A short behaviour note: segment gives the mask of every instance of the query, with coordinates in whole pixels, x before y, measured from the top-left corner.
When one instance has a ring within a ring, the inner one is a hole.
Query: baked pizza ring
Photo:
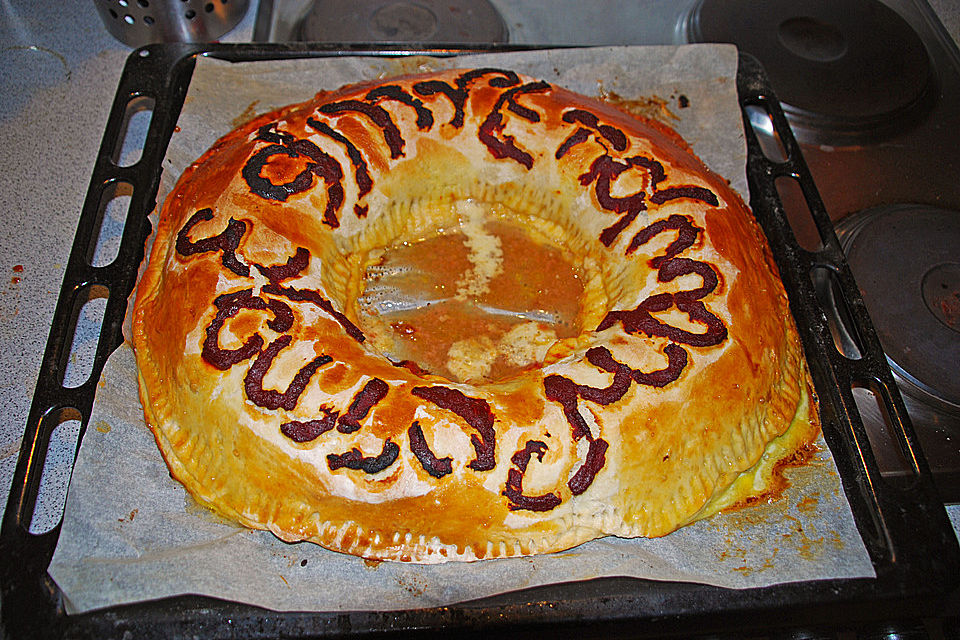
[[[269,530],[285,541],[311,541],[333,550],[371,558],[428,563],[510,557],[561,550],[600,536],[658,536],[775,488],[779,464],[800,454],[819,430],[810,381],[784,290],[762,233],[738,195],[707,169],[673,131],[602,103],[504,69],[450,70],[349,86],[257,118],[222,138],[184,173],[163,206],[151,255],[136,294],[133,337],[145,416],[172,473],[199,502],[245,525]]]

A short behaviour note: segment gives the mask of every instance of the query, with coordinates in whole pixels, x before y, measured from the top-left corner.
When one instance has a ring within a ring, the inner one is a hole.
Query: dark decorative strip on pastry
[[[361,198],[371,191],[373,184],[369,174],[367,163],[359,149],[347,138],[337,131],[325,123],[311,117],[307,119],[307,123],[319,132],[338,142],[344,146],[351,161],[355,168],[354,173],[356,182],[358,189],[358,197]]]
[[[615,150],[623,152],[627,147],[627,140],[625,134],[620,130],[612,126],[604,124],[600,124],[596,115],[588,111],[581,109],[572,109],[565,112],[562,117],[562,121],[573,124],[575,123],[584,125],[597,132],[612,145]]]
[[[258,135],[280,140],[284,144],[272,144],[256,152],[247,162],[241,171],[242,176],[252,192],[266,199],[283,202],[291,195],[303,192],[311,188],[314,176],[321,178],[327,186],[327,202],[322,221],[333,229],[339,227],[338,212],[344,200],[344,193],[342,184],[343,172],[340,163],[309,140],[297,139],[289,134],[272,131],[264,132],[262,127]],[[305,157],[312,161],[290,182],[275,184],[261,175],[262,170],[273,156],[285,155],[291,158]]]
[[[588,140],[591,132],[587,129],[581,127],[577,129],[565,139],[555,153],[555,158],[558,160],[562,158],[567,152],[575,146]]]
[[[313,182],[313,173],[309,167],[299,172],[290,182],[275,184],[261,175],[262,170],[272,158],[278,155],[284,155],[294,159],[299,158],[301,154],[286,146],[273,144],[261,149],[250,158],[242,170],[242,175],[252,192],[264,198],[281,202],[285,202],[289,196],[309,189]]]
[[[304,290],[281,286],[277,284],[270,284],[261,288],[264,292],[285,297],[293,302],[309,302],[316,305],[341,325],[347,334],[359,342],[364,342],[365,337],[359,328],[343,314],[336,310],[330,301],[322,297],[318,292],[311,290]]]
[[[198,222],[211,220],[214,216],[212,208],[204,208],[193,214],[178,234],[176,244],[177,253],[185,257],[200,253],[218,251],[222,252],[221,260],[223,265],[235,274],[246,277],[250,271],[248,266],[239,262],[235,253],[246,230],[246,223],[231,218],[225,230],[216,236],[201,239],[194,242],[189,239],[189,233]]]
[[[678,236],[666,249],[665,253],[650,260],[649,264],[658,270],[658,282],[668,282],[679,276],[696,273],[701,276],[703,283],[699,288],[672,293],[653,294],[632,310],[617,310],[609,312],[597,328],[599,332],[620,321],[628,333],[644,333],[650,336],[664,337],[674,342],[697,347],[716,346],[727,338],[727,329],[721,320],[707,309],[700,300],[715,289],[719,282],[715,269],[707,263],[675,256],[694,244],[701,229],[695,226],[689,218],[674,214],[664,220],[658,220],[637,233],[628,246],[628,254],[657,235],[668,230],[677,230]],[[695,333],[666,324],[653,317],[653,313],[666,311],[673,306],[687,314],[691,321],[704,325],[707,330],[703,333]]]
[[[594,437],[580,411],[579,404],[580,399],[606,406],[620,400],[630,388],[632,382],[650,386],[661,387],[677,379],[687,363],[687,353],[675,345],[669,345],[664,349],[669,361],[666,368],[652,372],[638,371],[614,359],[607,347],[593,347],[586,352],[588,362],[602,370],[615,374],[609,386],[600,388],[578,384],[567,378],[556,374],[547,376],[543,381],[546,398],[559,403],[570,426],[575,442],[586,437],[589,445],[585,460],[567,483],[574,496],[585,492],[604,465],[608,443],[602,438]]]
[[[702,302],[686,299],[679,294],[664,293],[650,296],[633,309],[613,311],[609,312],[596,330],[601,331],[618,322],[622,324],[625,331],[632,334],[643,333],[647,335],[663,337],[675,342],[697,347],[715,346],[723,342],[727,335],[726,329],[721,320],[707,310]],[[680,310],[686,313],[691,321],[704,325],[707,330],[703,333],[695,333],[660,322],[652,314],[666,311],[675,305]]]
[[[549,375],[544,378],[544,388],[547,399],[559,403],[571,427],[574,441],[590,435],[590,429],[579,410],[578,406],[580,398],[605,406],[620,400],[629,389],[632,381],[632,369],[614,360],[607,347],[594,347],[587,351],[587,358],[590,363],[603,370],[615,374],[609,386],[600,388],[578,384],[567,378],[556,374]]]
[[[650,201],[658,204],[662,204],[670,200],[681,198],[687,198],[697,200],[713,206],[719,206],[719,201],[716,195],[708,189],[697,186],[678,186],[676,187],[671,187],[658,191],[651,196]]]
[[[387,383],[378,378],[373,378],[367,382],[363,388],[356,394],[346,413],[340,416],[336,429],[342,433],[352,433],[360,429],[359,421],[365,418],[372,407],[385,397],[389,390]]]
[[[478,134],[480,141],[484,143],[493,156],[498,159],[509,158],[515,160],[528,169],[532,168],[533,162],[533,156],[516,145],[514,136],[503,133],[505,125],[501,111],[504,105],[513,113],[531,122],[540,122],[539,114],[515,102],[518,95],[548,91],[552,87],[543,81],[529,83],[509,89],[500,95],[494,107],[480,126]]]
[[[236,349],[222,349],[219,345],[219,333],[228,318],[235,316],[242,309],[265,309],[267,305],[263,300],[252,295],[252,290],[247,290],[219,295],[214,302],[217,309],[217,314],[206,329],[206,338],[203,343],[201,354],[203,360],[220,370],[226,370],[234,365],[259,353],[264,343],[263,338],[258,334],[249,337],[243,345]]]
[[[675,300],[679,299],[686,300],[699,300],[715,290],[719,282],[718,275],[712,266],[707,263],[687,258],[675,258],[659,263],[658,282],[668,282],[680,276],[694,274],[699,275],[704,283],[699,288],[677,292],[673,294]]]
[[[413,85],[414,91],[422,96],[427,97],[439,94],[443,95],[449,99],[454,108],[454,115],[448,123],[456,128],[462,128],[464,124],[464,108],[468,95],[468,87],[476,80],[487,75],[497,75],[488,82],[493,87],[504,88],[519,84],[519,78],[514,72],[488,68],[467,71],[457,78],[454,85],[438,80],[432,80],[419,82]]]
[[[658,162],[642,156],[633,156],[621,162],[605,154],[595,159],[589,170],[579,177],[580,183],[585,186],[596,181],[595,192],[599,206],[609,211],[621,214],[621,218],[614,224],[604,229],[601,234],[600,239],[605,246],[611,246],[619,236],[636,218],[638,214],[647,208],[644,200],[646,196],[645,189],[649,188],[655,190],[658,183],[665,179],[665,173],[662,165]],[[645,171],[644,187],[636,193],[626,196],[617,197],[612,195],[611,190],[612,182],[626,170],[637,166]]]
[[[338,413],[334,411],[321,407],[320,410],[323,417],[306,421],[294,421],[283,423],[280,427],[281,433],[297,443],[304,443],[312,441],[324,433],[332,430],[336,423]]]
[[[330,356],[322,355],[315,358],[299,370],[285,391],[265,390],[262,386],[263,379],[277,355],[282,349],[289,345],[293,337],[289,335],[283,335],[276,339],[261,352],[248,371],[244,380],[245,391],[248,398],[257,405],[267,409],[274,410],[281,408],[288,410],[294,409],[307,384],[317,369],[333,361]]]
[[[511,462],[517,466],[521,472],[526,472],[527,467],[533,454],[537,456],[538,461],[542,461],[544,454],[548,448],[545,442],[535,440],[528,441],[523,449],[516,452],[511,457]]]
[[[328,454],[327,459],[329,470],[334,471],[343,467],[354,470],[361,470],[368,474],[374,474],[384,470],[389,467],[397,460],[400,448],[388,438],[384,443],[383,449],[379,455],[372,457],[364,457],[362,452],[355,447],[343,454]]]
[[[299,247],[294,256],[289,257],[287,261],[282,265],[266,266],[254,263],[254,267],[272,283],[278,283],[284,280],[292,278],[299,274],[309,265],[310,253],[306,248]]]
[[[592,439],[591,437],[585,460],[568,482],[568,486],[574,495],[579,495],[586,491],[592,483],[596,475],[603,467],[605,463],[605,453],[608,447],[608,443],[601,438]]]
[[[287,144],[295,139],[295,137],[278,129],[279,123],[274,122],[259,127],[256,139],[266,142],[276,144]]]
[[[654,387],[662,387],[678,379],[683,370],[688,363],[688,353],[677,344],[671,343],[664,348],[664,353],[668,359],[667,366],[663,369],[650,372],[644,372],[632,369],[632,376],[635,382],[642,385]]]
[[[408,94],[400,87],[396,85],[382,85],[366,93],[365,100],[373,102],[380,100],[392,100],[409,106],[415,110],[417,115],[416,125],[420,131],[429,130],[432,126],[434,121],[432,112],[425,108],[422,101]]]
[[[663,261],[671,259],[694,244],[699,234],[702,230],[694,225],[688,217],[674,214],[665,219],[657,220],[635,234],[626,251],[628,255],[657,235],[668,230],[674,230],[678,232],[677,238],[666,248],[665,253],[652,259],[649,264],[657,269]]]
[[[202,347],[201,356],[204,360],[218,369],[225,370],[240,362],[258,354],[263,345],[263,338],[258,334],[254,334],[238,349],[222,349],[219,345],[219,333],[227,319],[236,315],[241,309],[260,310],[271,310],[275,317],[267,322],[268,327],[280,333],[288,330],[292,327],[293,315],[289,307],[281,301],[277,300],[266,301],[258,297],[254,297],[251,289],[220,295],[213,301],[217,309],[217,314],[206,329],[206,337]]]
[[[339,102],[329,103],[319,106],[318,110],[323,114],[333,116],[345,113],[358,113],[365,116],[381,130],[385,142],[391,153],[391,158],[395,159],[403,156],[403,149],[405,142],[399,129],[389,113],[381,107],[358,100],[345,100]]]
[[[493,469],[496,463],[495,457],[496,435],[493,425],[495,419],[487,402],[481,399],[468,397],[458,390],[440,386],[432,387],[414,387],[411,392],[415,396],[428,401],[444,409],[451,411],[460,417],[478,433],[471,435],[471,441],[477,457],[466,466],[478,471],[487,471]]]
[[[508,479],[502,495],[509,499],[509,510],[526,510],[538,512],[548,511],[559,505],[563,501],[557,493],[549,493],[536,496],[528,496],[523,493],[522,481],[532,455],[536,455],[541,462],[547,447],[543,441],[532,440],[527,442],[524,448],[518,451],[511,457],[511,461],[516,467],[508,470]]]
[[[408,430],[408,434],[411,450],[421,464],[425,471],[435,478],[440,478],[452,472],[452,457],[445,457],[439,460],[436,456],[430,449],[421,427],[416,420]]]

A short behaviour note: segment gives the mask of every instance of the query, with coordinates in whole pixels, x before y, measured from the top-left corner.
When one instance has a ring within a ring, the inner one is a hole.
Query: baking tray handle
[[[954,584],[960,572],[956,540],[877,335],[833,229],[833,225],[778,102],[763,73],[741,73],[739,87],[748,147],[748,177],[752,209],[775,250],[774,256],[787,291],[819,397],[824,436],[835,457],[849,503],[875,568],[894,564],[917,569],[924,565]],[[882,476],[853,395],[854,386],[873,390],[910,468],[908,482],[894,482]],[[828,316],[817,295],[813,274],[826,269],[847,309],[848,330],[858,338],[858,358],[840,352],[831,332]],[[820,238],[820,245],[812,251],[798,245],[776,185],[779,178],[797,181]],[[750,119],[749,107],[766,110],[785,157],[767,152]],[[927,552],[916,540],[942,548],[942,562],[923,559]],[[760,68],[758,60],[743,53],[739,62],[744,69]]]

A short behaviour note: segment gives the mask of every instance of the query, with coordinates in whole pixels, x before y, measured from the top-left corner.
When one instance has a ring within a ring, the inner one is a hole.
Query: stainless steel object
[[[108,32],[123,43],[134,48],[153,43],[168,42],[210,42],[227,33],[243,19],[249,6],[249,0],[94,0],[94,4]]]
[[[767,0],[761,12],[748,0],[700,0],[686,20],[688,39],[693,42],[733,42],[762,61],[798,141],[834,145],[870,144],[906,129],[923,118],[936,98],[936,75],[922,40],[905,19],[878,0],[846,0],[843,4],[830,0]]]
[[[355,0],[316,0],[299,26],[299,39],[303,41],[323,42],[430,43],[499,43],[507,41],[507,28],[496,9],[487,0],[368,0],[360,3]]]
[[[957,374],[960,356],[960,212],[916,204],[899,204],[868,209],[844,218],[835,225],[840,242],[874,325],[917,435],[944,498],[955,502],[960,491],[960,378]],[[856,404],[870,436],[885,433],[888,418],[868,396],[872,390],[863,390]],[[883,473],[895,476],[904,473],[903,460],[897,459],[895,446],[877,456]],[[840,343],[847,345],[856,344],[856,336],[849,335],[840,306],[831,303],[827,308],[834,313]]]
[[[960,358],[959,299],[960,261],[960,183],[955,179],[960,162],[960,60],[955,49],[945,45],[940,30],[920,0],[770,0],[759,13],[749,0],[699,0],[681,23],[690,40],[732,42],[758,58],[766,69],[841,242],[883,346],[906,407],[944,501],[960,503],[960,389],[956,372]],[[856,389],[858,410],[871,437],[878,437],[878,458],[885,476],[898,477],[907,467],[894,440],[886,437],[888,419],[878,408],[873,389]],[[801,191],[787,179],[777,186],[787,214],[802,245],[815,252],[822,237],[811,220]],[[842,303],[831,295],[829,282],[817,282],[827,313],[834,315],[838,346],[846,356],[857,338],[844,331]]]

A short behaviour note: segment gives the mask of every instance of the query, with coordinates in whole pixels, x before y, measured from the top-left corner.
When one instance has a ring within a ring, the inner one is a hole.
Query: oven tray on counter
[[[825,438],[833,454],[853,514],[877,578],[810,581],[735,591],[706,585],[612,578],[540,587],[447,607],[385,612],[280,613],[206,597],[184,596],[66,616],[59,589],[46,572],[60,532],[59,525],[43,535],[28,532],[51,433],[66,412],[79,416],[83,438],[101,371],[109,355],[122,343],[121,327],[128,298],[135,284],[159,184],[161,164],[191,80],[197,55],[240,61],[359,55],[379,56],[448,55],[526,50],[510,46],[431,49],[296,44],[152,45],[133,52],[127,61],[106,127],[58,301],[0,535],[0,616],[4,637],[178,638],[183,637],[318,637],[385,633],[430,635],[511,632],[595,637],[688,634],[765,628],[826,629],[881,620],[911,620],[943,614],[942,605],[960,581],[960,552],[865,308],[810,175],[760,64],[741,53],[736,83],[747,137],[750,205],[769,240],[785,286],[815,382]],[[63,384],[78,311],[92,286],[109,292],[90,378],[72,389]],[[869,388],[877,397],[911,472],[894,480],[882,478],[853,398],[853,387]],[[118,256],[106,266],[89,266],[100,228],[105,194],[121,181],[133,187]],[[814,252],[800,248],[793,235],[775,184],[778,178],[797,181],[824,243]],[[844,328],[858,338],[858,359],[840,354],[815,289],[813,272],[830,274],[833,292],[845,302]],[[115,157],[132,102],[153,101],[151,121],[140,160],[129,166],[117,166]],[[750,123],[756,113],[771,122],[785,159],[770,159]]]

